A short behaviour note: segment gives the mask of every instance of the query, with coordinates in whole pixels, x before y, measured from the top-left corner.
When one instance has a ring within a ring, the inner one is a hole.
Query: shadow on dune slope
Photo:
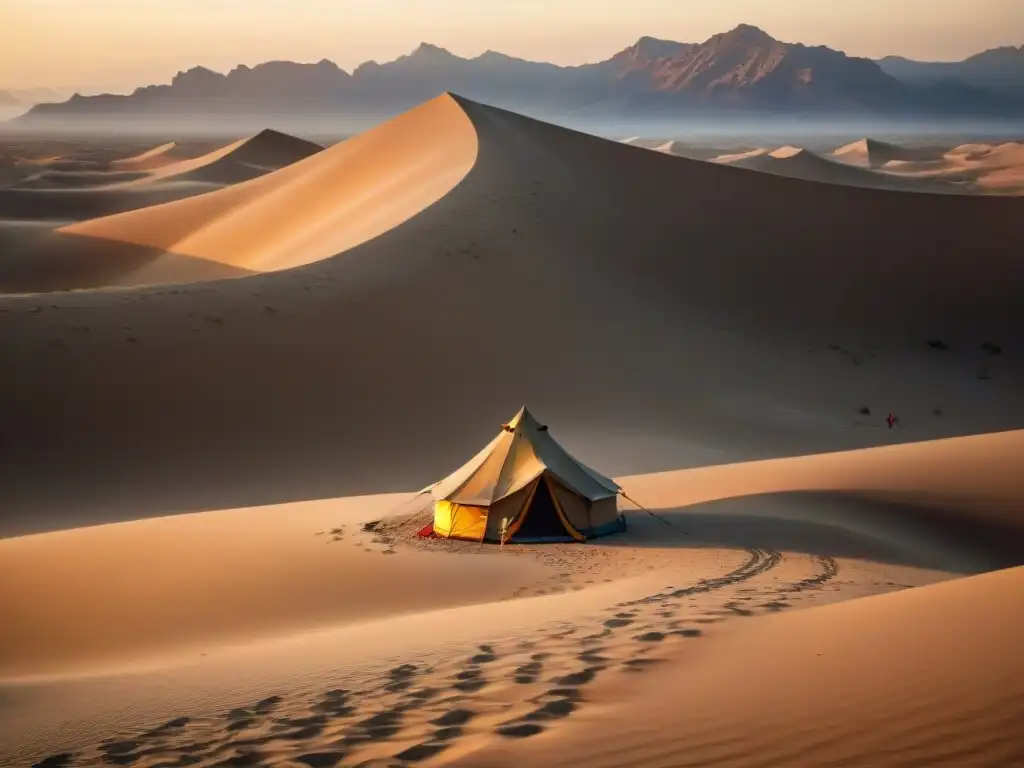
[[[70,188],[34,189],[8,188],[0,189],[0,210],[4,219],[30,221],[43,221],[62,222],[83,220],[165,203],[209,191],[216,188],[208,184],[194,183],[173,184],[169,183],[156,188],[94,188],[88,189]]]
[[[595,540],[594,546],[610,546],[767,548],[834,558],[847,558],[970,574],[1024,564],[1024,523],[1016,525],[975,514],[968,508],[950,511],[948,498],[936,498],[934,507],[919,499],[900,501],[855,493],[793,492],[720,500],[683,508],[654,510],[668,525],[635,510],[628,512],[631,530],[626,536]]]
[[[115,242],[104,244],[101,254],[97,254],[95,241],[89,238],[53,231],[43,233],[35,238],[28,253],[16,248],[6,252],[0,262],[0,293],[50,292],[76,288],[90,288],[116,284],[125,286],[161,283],[161,274],[166,273],[179,280],[205,281],[240,277],[254,273],[248,270],[213,261],[170,253],[160,249],[128,243]],[[3,240],[4,230],[0,229],[0,244]]]
[[[235,281],[6,300],[0,304],[0,364],[18,374],[0,379],[0,398],[10,409],[0,440],[0,498],[6,513],[37,529],[178,511],[421,487],[464,462],[525,401],[556,428],[566,445],[609,475],[999,430],[1024,425],[1024,357],[1023,261],[1024,223],[1019,200],[893,193],[749,173],[619,145],[446,95],[425,108],[468,116],[476,144],[473,168],[451,191],[409,219],[358,245],[332,240],[329,222],[386,218],[387,195],[363,212],[319,197],[308,227],[292,230],[273,204],[241,219],[242,234],[269,260],[283,263],[297,240],[311,253],[331,244],[344,253],[292,269]],[[857,409],[898,410],[907,425],[901,430],[861,429]],[[330,150],[248,184],[271,186],[301,165],[321,162]],[[382,166],[385,176],[401,193],[408,169]],[[83,324],[91,329],[61,350],[51,344]],[[203,247],[236,235],[222,219]],[[988,341],[1005,350],[997,359],[979,350]],[[124,327],[131,326],[139,343],[123,344]],[[833,349],[858,350],[853,361]],[[323,188],[334,185],[324,164]],[[924,343],[942,339],[941,353]]]

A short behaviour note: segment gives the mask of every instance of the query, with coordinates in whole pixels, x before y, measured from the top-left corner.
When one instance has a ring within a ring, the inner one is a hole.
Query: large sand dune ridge
[[[137,283],[179,282],[193,277],[174,258],[180,256],[219,262],[245,269],[264,271],[292,267],[331,256],[378,235],[432,203],[459,182],[475,161],[476,140],[471,123],[452,100],[439,100],[274,174],[187,200],[72,225],[61,230],[66,235],[93,240],[92,247],[99,253],[107,240],[167,251],[169,256],[128,274],[120,282]],[[235,156],[240,150],[228,147],[225,156]],[[178,169],[172,177],[192,174]],[[203,170],[214,165],[203,158]]]

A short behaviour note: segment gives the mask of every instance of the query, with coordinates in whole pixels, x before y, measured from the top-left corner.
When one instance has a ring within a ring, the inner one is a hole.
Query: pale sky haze
[[[349,70],[365,60],[390,61],[425,40],[467,57],[492,49],[523,58],[571,64],[602,60],[644,35],[696,43],[743,22],[758,25],[780,40],[824,45],[872,58],[893,54],[928,60],[957,60],[991,47],[1024,44],[1024,0],[607,0],[241,0],[0,0],[0,88],[59,86],[86,90],[127,90],[139,85],[168,82],[175,72],[200,64],[218,71],[270,60],[316,61],[327,57]]]

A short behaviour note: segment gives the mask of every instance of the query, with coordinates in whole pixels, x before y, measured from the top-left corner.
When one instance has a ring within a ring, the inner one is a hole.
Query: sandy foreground
[[[576,764],[574,754],[600,765],[746,765],[753,759],[796,765],[840,759],[851,765],[900,765],[901,753],[943,764],[981,765],[1024,754],[1010,727],[1022,706],[1010,649],[1020,634],[1020,568],[964,579],[1018,557],[1024,529],[1016,512],[1023,493],[1014,478],[1024,432],[622,478],[629,495],[651,504],[662,520],[636,510],[628,534],[582,545],[490,547],[389,537],[363,530],[363,523],[409,512],[408,494],[184,515],[0,540],[0,581],[10,621],[1,652],[5,707],[0,715],[0,750],[18,766],[50,756],[53,764],[90,765],[112,760],[156,766],[194,758],[199,765],[459,765]],[[893,697],[916,715],[892,719],[872,742],[856,736]],[[736,745],[729,731],[760,710],[759,726]],[[618,719],[616,749],[592,743],[609,730],[608,718]],[[959,746],[919,735],[943,728]],[[842,694],[823,699],[812,691],[824,685]],[[563,738],[590,745],[568,752]],[[941,580],[949,587],[909,589]]]
[[[101,285],[104,289],[0,297],[0,366],[0,401],[10,405],[0,439],[0,766],[366,766],[1012,765],[1023,761],[1021,672],[1024,413],[1021,200],[1011,197],[903,192],[738,169],[604,141],[446,95],[357,138],[282,164],[259,162],[253,179],[218,162],[257,147],[307,151],[279,135],[200,153],[166,145],[126,153],[114,172],[148,175],[142,187],[63,189],[68,221],[22,251],[0,273],[50,286]],[[495,547],[414,539],[397,523],[423,505],[408,494],[465,462],[526,401],[570,450],[618,481],[646,510],[632,509],[628,533],[579,545]],[[868,175],[893,162],[929,162],[868,143],[821,163]],[[166,194],[195,170],[224,171],[206,190],[106,211],[107,195]],[[52,189],[0,189],[28,211]],[[975,163],[996,148],[960,148]]]

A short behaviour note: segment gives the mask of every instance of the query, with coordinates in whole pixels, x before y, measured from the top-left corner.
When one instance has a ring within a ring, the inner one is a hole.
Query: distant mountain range
[[[525,60],[490,51],[468,60],[425,42],[411,53],[388,63],[366,62],[349,74],[327,59],[315,64],[271,62],[252,67],[240,66],[224,75],[199,66],[178,74],[169,85],[145,86],[128,95],[75,96],[63,103],[37,105],[18,121],[30,125],[58,124],[71,118],[149,118],[174,115],[240,116],[353,113],[391,115],[448,90],[481,101],[535,115],[600,116],[673,116],[697,109],[705,113],[748,111],[779,113],[922,115],[1024,115],[1024,90],[1018,85],[1024,78],[1024,58],[1019,49],[997,49],[956,64],[935,65],[894,58],[876,62],[824,47],[780,42],[755,26],[743,25],[699,43],[684,43],[645,37],[604,62],[568,67]]]
[[[972,87],[984,89],[1019,102],[1024,96],[1024,46],[1018,47],[1004,47],[988,50],[958,62],[919,62],[896,56],[887,57],[878,61],[882,70],[906,83],[916,85],[932,85],[946,81],[954,81]]]

